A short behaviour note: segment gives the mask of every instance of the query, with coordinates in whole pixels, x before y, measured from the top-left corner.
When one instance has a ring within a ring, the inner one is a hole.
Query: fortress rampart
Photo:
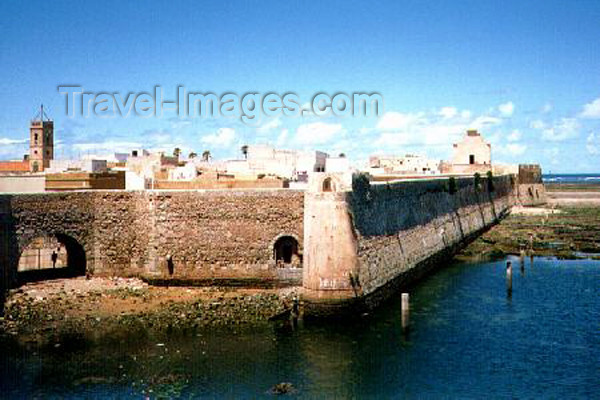
[[[325,311],[359,301],[368,305],[375,304],[396,288],[414,281],[442,262],[450,261],[452,254],[470,239],[500,219],[514,203],[515,185],[513,176],[496,177],[489,183],[487,178],[481,178],[478,183],[474,178],[447,179],[379,184],[372,184],[360,176],[354,179],[351,190],[323,191],[322,183],[316,182],[305,196],[305,251],[304,276],[305,297],[315,310]]]
[[[83,272],[107,276],[142,276],[157,278],[212,280],[225,279],[268,283],[280,279],[283,269],[276,265],[274,247],[279,238],[288,237],[298,242],[298,248],[294,249],[301,257],[303,238],[303,192],[289,190],[225,190],[221,191],[148,191],[144,192],[120,191],[91,191],[60,193],[16,194],[0,195],[0,233],[2,244],[0,255],[3,287],[12,287],[17,283],[19,257],[27,245],[37,237],[54,236],[67,246],[71,265]],[[300,284],[301,270],[284,273],[287,278],[296,276],[296,283]]]
[[[481,231],[498,221],[516,201],[518,183],[514,175],[494,177],[491,182],[486,178],[433,179],[387,183],[371,183],[362,175],[355,176],[351,183],[335,175],[316,174],[308,191],[283,189],[188,191],[85,191],[79,192],[0,195],[0,219],[2,287],[13,287],[19,283],[19,258],[26,246],[38,237],[54,236],[67,248],[69,266],[77,272],[108,276],[141,276],[157,280],[258,285],[289,284],[302,285],[308,308],[325,309],[358,301],[368,305],[375,304],[398,287],[412,282],[442,263],[450,260],[453,253]]]

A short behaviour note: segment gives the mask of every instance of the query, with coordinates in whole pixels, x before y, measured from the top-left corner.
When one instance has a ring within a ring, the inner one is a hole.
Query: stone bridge
[[[372,184],[359,176],[351,182],[345,182],[335,175],[317,174],[306,192],[286,189],[190,191],[89,191],[62,193],[16,194],[0,194],[1,275],[3,288],[13,287],[28,276],[19,270],[19,258],[35,238],[53,236],[67,249],[68,267],[62,272],[71,275],[88,273],[107,276],[138,276],[154,279],[193,281],[197,283],[264,285],[290,284],[302,285],[305,301],[322,309],[359,300],[374,304],[402,285],[418,278],[452,255],[463,244],[503,216],[516,201],[517,186],[513,175],[494,178],[434,179],[420,181]]]

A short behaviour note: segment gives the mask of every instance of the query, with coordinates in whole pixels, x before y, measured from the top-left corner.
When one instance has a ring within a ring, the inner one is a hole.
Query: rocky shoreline
[[[147,331],[158,333],[193,330],[211,327],[237,327],[261,323],[288,313],[298,288],[289,288],[276,290],[231,288],[219,288],[153,287],[136,278],[87,278],[82,277],[27,284],[9,293],[5,306],[4,315],[0,320],[0,333],[13,337],[23,343],[51,344],[74,338],[91,339]]]
[[[510,215],[476,239],[458,254],[457,258],[461,259],[502,258],[508,255],[520,255],[523,250],[527,256],[550,256],[562,259],[600,259],[600,208],[568,207],[555,208],[550,206],[542,208],[514,208]]]

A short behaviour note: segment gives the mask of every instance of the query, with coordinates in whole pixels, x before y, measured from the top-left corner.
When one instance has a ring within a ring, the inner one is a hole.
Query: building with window
[[[482,135],[476,130],[468,130],[460,142],[453,145],[453,155],[451,163],[451,172],[458,173],[463,173],[486,172],[491,170],[491,144],[485,141]]]
[[[271,175],[295,181],[300,177],[306,176],[316,172],[325,172],[326,160],[329,154],[319,151],[310,151],[277,149],[267,145],[249,145],[245,147],[246,154],[246,158],[242,160],[232,160],[226,162],[226,171],[235,175],[236,177],[246,175],[254,176]]]
[[[420,155],[411,154],[407,154],[403,156],[371,156],[369,159],[369,173],[376,175],[392,174],[395,175],[429,175],[439,173],[439,161],[428,158]]]

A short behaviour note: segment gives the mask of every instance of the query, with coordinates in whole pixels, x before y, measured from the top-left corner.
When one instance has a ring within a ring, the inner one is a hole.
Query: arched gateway
[[[29,242],[22,250],[18,261],[17,274],[17,279],[19,284],[26,282],[47,279],[70,277],[85,275],[86,271],[86,257],[84,248],[77,240],[70,236],[65,234],[51,234],[33,238]]]

